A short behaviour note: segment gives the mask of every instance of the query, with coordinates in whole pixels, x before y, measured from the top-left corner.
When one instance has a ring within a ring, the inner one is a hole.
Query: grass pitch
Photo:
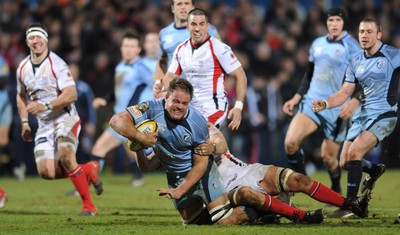
[[[400,212],[400,170],[387,170],[385,174],[379,179],[374,190],[369,209],[369,217],[365,219],[327,219],[320,225],[295,224],[285,219],[281,219],[281,224],[277,225],[199,226],[182,226],[180,217],[170,201],[157,195],[156,188],[168,186],[163,173],[145,174],[145,185],[137,188],[129,186],[131,175],[116,176],[108,175],[103,176],[105,192],[100,196],[92,195],[93,199],[99,210],[99,217],[83,217],[77,215],[82,207],[79,197],[68,196],[64,194],[72,189],[72,184],[68,179],[52,181],[47,181],[34,176],[20,182],[10,178],[0,178],[0,185],[8,192],[9,200],[5,208],[0,209],[0,234],[143,234],[213,234],[297,234],[349,234],[353,235],[362,234],[400,234],[400,220],[398,216]],[[326,206],[298,192],[292,199],[296,205],[303,209],[310,210]],[[318,172],[310,177],[329,186],[328,174],[324,172]],[[336,207],[329,207],[324,210],[326,214],[334,211]],[[345,172],[342,177],[342,185],[344,189],[347,176]]]

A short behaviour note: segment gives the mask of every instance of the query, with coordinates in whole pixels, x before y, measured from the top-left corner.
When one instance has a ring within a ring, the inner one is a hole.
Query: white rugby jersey
[[[227,102],[224,83],[226,74],[229,74],[239,67],[241,66],[241,64],[232,51],[230,47],[213,37],[208,36],[208,38],[201,45],[193,45],[190,40],[190,38],[183,42],[176,48],[170,65],[168,71],[173,73],[179,75],[183,72],[186,73],[186,78],[192,83],[194,90],[194,94],[191,103],[195,108],[206,105],[214,105],[216,109],[223,110],[225,107],[218,107],[219,104]]]
[[[43,104],[48,103],[55,99],[59,95],[61,90],[69,86],[75,86],[75,83],[67,65],[61,58],[51,51],[48,56],[39,65],[35,66],[30,62],[30,56],[26,57],[19,65],[17,72],[17,88],[18,94],[25,89],[28,94],[30,100]],[[61,113],[67,112],[71,115],[77,115],[76,109],[73,103],[68,106],[68,107],[44,111],[38,114],[36,118],[43,120],[48,120],[58,116]]]

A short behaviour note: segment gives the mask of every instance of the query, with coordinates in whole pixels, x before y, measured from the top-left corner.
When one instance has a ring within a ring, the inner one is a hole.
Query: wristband
[[[325,105],[325,109],[329,109],[329,102],[328,104],[327,100],[323,100],[323,101]]]
[[[46,109],[47,110],[52,110],[53,109],[53,105],[50,103],[45,103]]]
[[[235,108],[240,110],[241,112],[243,109],[243,102],[239,101],[236,101],[235,103],[234,110]]]
[[[24,123],[28,123],[28,119],[24,118],[22,119],[21,120],[21,125],[26,124]]]

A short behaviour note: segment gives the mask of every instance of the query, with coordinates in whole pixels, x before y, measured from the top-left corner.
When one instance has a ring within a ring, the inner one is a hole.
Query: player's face
[[[188,29],[191,35],[192,41],[198,44],[199,44],[203,43],[207,36],[208,24],[208,23],[205,16],[203,15],[191,15],[189,16],[188,25]]]
[[[156,33],[148,33],[145,38],[144,45],[144,49],[149,56],[156,56],[158,55],[159,47],[159,41],[158,34]]]
[[[129,38],[125,38],[122,40],[121,47],[121,51],[122,59],[128,63],[132,62],[134,60],[139,56],[141,49],[139,45],[139,41],[136,39]]]
[[[30,49],[30,51],[34,53],[37,56],[39,56],[46,52],[48,48],[48,44],[46,40],[43,37],[39,36],[30,36],[30,37],[26,39],[27,44]]]
[[[330,16],[327,20],[327,27],[330,39],[333,40],[334,40],[338,39],[341,35],[343,31],[344,23],[343,19],[339,16]]]
[[[173,5],[171,7],[172,13],[173,13],[176,20],[185,21],[187,20],[187,16],[190,10],[192,10],[194,7],[192,0],[174,0],[173,3]]]
[[[182,120],[186,116],[188,107],[189,104],[191,99],[190,94],[183,90],[184,89],[177,88],[175,91],[170,94],[167,94],[165,108],[169,117],[174,120]]]
[[[360,44],[363,49],[368,51],[369,50],[373,49],[374,47],[378,46],[378,42],[380,41],[381,37],[381,32],[378,32],[377,25],[373,22],[361,22],[359,26],[359,31],[358,35]]]

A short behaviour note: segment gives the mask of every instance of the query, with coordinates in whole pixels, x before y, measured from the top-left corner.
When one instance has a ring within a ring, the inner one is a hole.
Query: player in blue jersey
[[[0,156],[4,154],[8,154],[9,138],[10,128],[12,120],[12,108],[7,87],[9,83],[10,69],[8,64],[5,58],[0,54]]]
[[[140,55],[141,49],[139,36],[131,32],[126,32],[121,41],[121,51],[122,61],[116,66],[115,73],[115,78],[114,91],[108,98],[95,98],[93,104],[95,108],[107,105],[107,103],[114,103],[113,112],[118,113],[122,111],[132,104],[135,104],[141,102],[140,98],[147,85],[148,81],[143,78],[138,71],[138,65],[140,62]],[[105,158],[107,153],[116,148],[126,141],[126,139],[119,135],[111,128],[107,128],[96,141],[91,152],[92,158],[100,162],[101,168],[103,168]],[[142,174],[137,168],[133,169],[135,176],[135,180],[142,180]],[[131,159],[135,159],[134,154],[130,151],[126,151],[126,153]],[[132,165],[136,167],[136,163]]]
[[[143,45],[144,55],[137,65],[138,72],[137,72],[140,79],[146,85],[140,95],[139,102],[150,100],[154,100],[153,93],[153,87],[155,79],[156,67],[158,60],[159,45],[158,38],[158,34],[151,32],[145,35]]]
[[[331,109],[339,106],[345,102],[351,95],[358,83],[361,86],[363,93],[361,104],[361,110],[350,129],[343,146],[340,158],[340,164],[342,168],[346,168],[348,172],[347,189],[347,198],[352,199],[356,198],[359,188],[363,172],[369,173],[363,182],[361,189],[362,194],[369,194],[373,188],[376,181],[384,172],[384,165],[374,164],[363,159],[366,154],[393,131],[397,121],[398,97],[397,93],[399,81],[400,57],[400,49],[386,45],[381,42],[382,35],[379,22],[371,18],[367,18],[360,21],[358,34],[359,40],[363,51],[357,54],[350,64],[346,72],[346,77],[343,85],[340,90],[325,100],[319,99],[312,102],[314,112],[320,112],[326,109]]]
[[[308,136],[315,132],[318,128],[322,128],[324,133],[324,137],[321,148],[321,156],[328,170],[332,184],[331,187],[336,192],[341,193],[340,179],[341,173],[338,160],[338,156],[340,145],[344,140],[347,130],[347,120],[352,114],[354,109],[359,105],[359,101],[355,99],[343,106],[316,114],[312,111],[311,104],[313,99],[325,99],[340,89],[343,82],[345,71],[350,61],[361,48],[355,39],[348,34],[344,29],[346,18],[346,13],[343,8],[335,8],[328,9],[326,25],[329,33],[314,40],[310,48],[309,65],[302,82],[297,92],[292,99],[286,102],[283,107],[283,111],[289,115],[293,115],[294,107],[299,103],[299,110],[290,123],[285,139],[285,149],[289,163],[294,170],[300,173],[305,174],[304,158],[301,147],[302,141]],[[342,117],[338,117],[342,111]]]
[[[198,145],[206,142],[209,136],[207,122],[197,110],[189,105],[193,95],[193,86],[185,79],[177,78],[171,81],[166,98],[162,98],[155,101],[149,101],[132,106],[112,117],[109,124],[114,130],[126,138],[140,142],[145,147],[152,147],[159,161],[165,170],[169,187],[168,189],[161,188],[157,189],[160,196],[165,196],[172,200],[176,208],[180,213],[185,224],[197,223],[201,224],[213,222],[223,224],[239,224],[249,220],[249,216],[241,206],[233,208],[229,201],[216,165],[211,156],[204,155],[194,150]],[[135,129],[135,124],[147,119],[154,120],[158,125],[158,132],[144,134]],[[203,202],[206,206],[208,213],[203,213]]]
[[[186,27],[187,27],[187,16],[190,10],[194,9],[194,0],[171,0],[171,10],[174,16],[174,21],[169,25],[161,30],[159,34],[159,42],[160,46],[159,59],[157,66],[156,75],[156,79],[159,80],[163,78],[171,61],[171,59],[176,48],[182,42],[190,37],[190,34]],[[218,32],[214,25],[210,24],[208,28],[208,33],[214,37],[219,38]]]

